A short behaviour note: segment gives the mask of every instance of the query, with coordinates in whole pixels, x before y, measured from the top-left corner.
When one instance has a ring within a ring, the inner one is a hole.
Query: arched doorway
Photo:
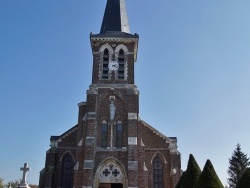
[[[123,188],[123,184],[119,183],[100,183],[98,187],[99,188]]]
[[[124,169],[125,169],[121,162],[120,162],[116,159],[112,157],[111,157],[102,161],[97,169],[94,182],[95,188],[123,188],[127,187],[127,178],[126,173]]]

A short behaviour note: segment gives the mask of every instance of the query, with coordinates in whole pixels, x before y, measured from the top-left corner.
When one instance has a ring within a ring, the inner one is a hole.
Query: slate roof
[[[106,31],[105,33],[95,34],[90,33],[90,37],[93,38],[93,37],[96,38],[105,38],[103,37],[108,38],[133,38],[138,39],[139,37],[139,35],[137,33],[133,34],[131,34],[119,31]]]
[[[105,33],[109,31],[116,31],[121,32],[130,33],[129,25],[127,15],[125,0],[107,0],[107,2],[104,15],[100,32],[100,34]]]

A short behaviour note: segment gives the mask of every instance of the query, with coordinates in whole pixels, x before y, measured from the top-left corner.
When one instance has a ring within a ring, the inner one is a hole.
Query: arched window
[[[106,148],[108,143],[107,144],[108,136],[108,125],[106,121],[103,121],[101,127],[101,146],[102,148]]]
[[[103,57],[102,72],[102,78],[104,79],[108,79],[109,75],[108,77],[109,70],[108,66],[109,62],[109,52],[107,48],[104,50]]]
[[[73,168],[74,166],[72,156],[69,155],[71,154],[68,154],[63,158],[62,163],[61,180],[60,185],[61,188],[72,188],[73,186]]]
[[[154,188],[163,188],[163,164],[161,158],[158,156],[156,156],[153,162],[154,178]]]
[[[118,74],[118,79],[124,79],[125,71],[125,60],[124,51],[122,48],[119,52],[118,61],[119,65]]]
[[[116,127],[116,147],[118,148],[122,148],[123,138],[123,131],[122,122],[118,121]]]

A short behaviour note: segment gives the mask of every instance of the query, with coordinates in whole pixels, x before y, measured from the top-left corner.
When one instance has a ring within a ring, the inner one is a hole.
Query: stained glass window
[[[117,125],[116,126],[116,147],[118,148],[122,148],[122,143],[123,139],[121,138],[123,138],[122,133],[123,135],[122,130],[122,122],[118,121]]]
[[[163,164],[161,158],[158,156],[156,156],[153,163],[154,173],[154,188],[163,188]]]
[[[102,148],[106,148],[108,143],[107,144],[108,134],[108,125],[106,121],[103,121],[101,127],[101,146]]]
[[[73,186],[73,168],[74,163],[72,157],[68,154],[63,158],[62,163],[61,180],[60,187],[63,188],[72,188]]]

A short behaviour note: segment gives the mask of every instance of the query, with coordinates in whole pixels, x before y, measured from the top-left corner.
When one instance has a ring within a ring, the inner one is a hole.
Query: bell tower
[[[134,187],[138,187],[138,153],[137,141],[138,135],[139,93],[134,83],[134,65],[136,61],[139,36],[136,34],[130,34],[129,26],[125,4],[125,0],[107,0],[107,2],[101,28],[99,34],[90,33],[90,39],[93,58],[92,82],[87,93],[87,102],[79,104],[80,111],[78,125],[83,132],[78,133],[78,142],[84,145],[77,150],[77,161],[79,161],[80,166],[83,165],[83,172],[76,171],[75,180],[83,179],[82,181],[73,183],[76,187],[84,185],[86,187],[91,186],[96,187],[112,185],[111,186]]]
[[[130,32],[126,9],[125,4],[125,0],[108,0],[107,2],[100,32],[99,34],[90,34],[90,39],[93,57],[93,65],[92,84],[134,84],[134,64],[136,61],[139,36],[136,34],[130,34]]]

